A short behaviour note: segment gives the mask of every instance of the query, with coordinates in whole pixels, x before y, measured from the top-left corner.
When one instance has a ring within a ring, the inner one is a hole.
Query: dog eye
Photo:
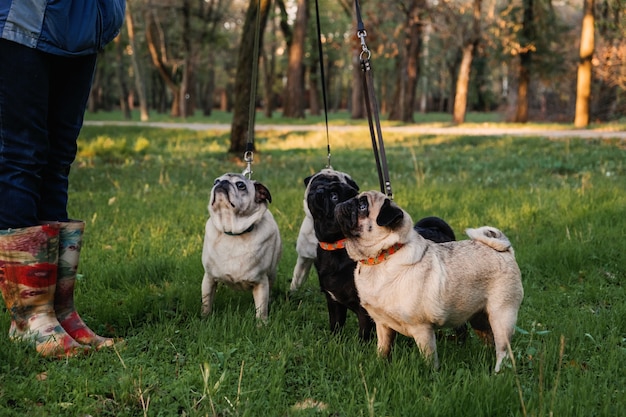
[[[359,205],[358,208],[359,212],[364,212],[368,211],[368,204],[366,199],[362,199],[359,201]]]
[[[335,202],[339,200],[339,197],[337,193],[333,192],[334,193],[331,193],[330,197],[331,201]]]
[[[240,181],[239,180],[236,184],[237,188],[240,190],[246,190],[246,184],[244,182]]]

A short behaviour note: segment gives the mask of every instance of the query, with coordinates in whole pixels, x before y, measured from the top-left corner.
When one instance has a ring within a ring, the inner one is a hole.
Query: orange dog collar
[[[358,261],[362,264],[369,265],[375,265],[380,263],[389,258],[393,254],[397,252],[400,248],[405,245],[401,243],[397,243],[390,247],[380,252],[376,257],[372,257]]]
[[[347,239],[341,239],[339,240],[331,243],[325,242],[319,242],[319,246],[324,250],[331,251],[345,248],[345,240]]]

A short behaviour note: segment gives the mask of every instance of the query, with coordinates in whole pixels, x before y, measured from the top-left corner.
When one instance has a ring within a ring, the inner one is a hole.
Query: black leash
[[[364,40],[367,35],[362,19],[358,0],[355,0],[355,6],[357,22],[357,36],[360,40],[362,50],[359,57],[363,74],[363,83],[365,102],[368,117],[368,121],[378,173],[381,192],[385,193],[390,199],[394,199],[391,186],[384,145],[378,107],[374,89],[370,63],[371,53]]]
[[[318,51],[320,66],[321,85],[323,100],[325,119],[326,132],[327,142],[327,164],[326,168],[331,168],[331,154],[329,134],[328,113],[327,99],[326,92],[326,80],[324,66],[323,51],[321,35],[321,29],[319,7],[318,0],[316,0],[315,3],[316,17],[317,31]]]
[[[257,4],[256,19],[256,24],[254,42],[252,65],[252,75],[250,95],[248,128],[246,149],[244,153],[244,160],[246,163],[246,167],[242,173],[250,179],[253,172],[252,169],[254,146],[254,134],[256,107],[256,96],[258,72],[259,46],[260,40],[261,12],[261,0],[258,0]]]

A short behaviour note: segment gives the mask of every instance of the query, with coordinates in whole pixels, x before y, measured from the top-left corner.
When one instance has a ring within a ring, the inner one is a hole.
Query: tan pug
[[[202,316],[208,315],[211,311],[217,284],[221,282],[237,289],[252,290],[256,311],[256,317],[264,321],[268,318],[270,291],[277,274],[277,267],[282,251],[281,239],[278,227],[268,208],[271,198],[269,190],[263,185],[240,174],[228,173],[216,179],[212,189],[208,208],[210,216],[206,223],[202,259],[205,271],[202,283]]]
[[[345,246],[350,257],[358,262],[355,272],[355,282],[362,304],[376,323],[378,352],[382,356],[388,356],[397,332],[413,338],[424,356],[432,360],[434,367],[438,367],[434,328],[446,326],[454,327],[468,321],[495,343],[496,357],[495,371],[499,372],[513,333],[523,295],[520,269],[516,262],[513,249],[507,237],[499,230],[489,226],[465,230],[471,240],[434,243],[423,238],[414,229],[410,216],[382,193],[370,190],[337,206],[335,213],[347,240]]]

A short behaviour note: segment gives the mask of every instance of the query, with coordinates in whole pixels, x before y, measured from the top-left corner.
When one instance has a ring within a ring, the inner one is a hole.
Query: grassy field
[[[201,251],[208,198],[214,178],[225,172],[239,172],[244,168],[237,158],[227,155],[228,133],[112,127],[84,127],[78,158],[71,175],[70,215],[87,221],[76,300],[79,313],[99,333],[125,339],[117,348],[60,361],[41,359],[30,349],[0,337],[0,416],[377,416],[617,416],[626,408],[626,259],[624,242],[626,234],[626,143],[622,141],[496,137],[385,136],[395,200],[415,218],[435,214],[446,219],[461,239],[465,228],[488,224],[501,228],[513,242],[523,276],[525,295],[512,344],[513,359],[498,376],[492,373],[496,355],[473,335],[463,346],[442,335],[437,344],[442,368],[435,373],[421,358],[412,340],[399,336],[390,363],[376,358],[375,345],[358,343],[356,317],[351,314],[342,336],[329,334],[326,307],[314,271],[298,293],[288,294],[289,283],[296,258],[295,243],[302,216],[303,179],[326,165],[325,137],[317,132],[263,133],[258,135],[253,177],[272,191],[271,209],[280,227],[284,249],[267,326],[257,326],[251,294],[219,287],[213,316],[200,318]],[[365,191],[379,187],[367,129],[360,134],[331,134],[334,168],[350,173]],[[6,312],[0,316],[0,332],[8,332],[10,318]]]

